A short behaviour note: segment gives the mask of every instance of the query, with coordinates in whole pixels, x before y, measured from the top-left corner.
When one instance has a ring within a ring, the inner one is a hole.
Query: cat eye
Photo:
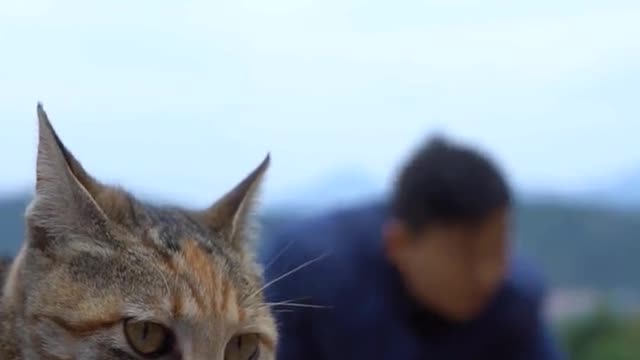
[[[127,341],[133,350],[140,355],[147,358],[153,358],[159,356],[164,355],[170,351],[173,345],[173,336],[170,330],[160,324],[148,321],[137,321],[133,319],[129,319],[124,322],[124,330]]]
[[[258,335],[254,334],[241,334],[233,337],[228,343],[225,350],[225,360],[257,360],[260,355],[260,347]]]

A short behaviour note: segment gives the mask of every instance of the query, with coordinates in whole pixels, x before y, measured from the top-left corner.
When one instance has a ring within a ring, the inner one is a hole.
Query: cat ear
[[[95,195],[101,193],[105,187],[88,174],[61,141],[51,124],[40,102],[37,109],[39,134],[37,155],[36,176],[36,194],[27,211],[28,224],[37,231],[41,236],[34,238],[32,235],[31,241],[37,242],[70,235],[82,235],[94,238],[104,238],[107,230],[108,218],[106,214],[95,199]],[[39,246],[45,244],[31,244]]]
[[[270,163],[270,156],[268,153],[264,160],[249,174],[231,190],[219,199],[215,204],[205,211],[199,214],[201,219],[212,232],[235,246],[240,246],[248,240],[249,231],[251,216],[254,209],[261,183]]]

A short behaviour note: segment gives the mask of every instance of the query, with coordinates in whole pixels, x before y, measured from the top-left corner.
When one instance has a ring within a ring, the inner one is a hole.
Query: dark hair
[[[454,144],[441,137],[433,137],[417,150],[405,165],[399,174],[392,198],[391,209],[394,216],[403,221],[414,231],[419,231],[426,225],[433,222],[470,224],[482,221],[493,211],[510,206],[511,198],[509,186],[497,167],[486,157],[469,147]]]

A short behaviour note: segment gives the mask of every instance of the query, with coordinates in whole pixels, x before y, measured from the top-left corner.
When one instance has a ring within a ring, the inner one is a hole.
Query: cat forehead
[[[121,246],[110,248],[87,246],[78,245],[70,246],[64,264],[71,279],[80,284],[92,284],[103,289],[116,289],[132,296],[144,295],[139,286],[142,282],[151,297],[166,290],[167,279],[171,277],[177,283],[189,284],[196,283],[205,284],[217,279],[228,281],[241,291],[249,290],[240,273],[252,270],[245,267],[236,254],[221,241],[212,241],[212,234],[181,210],[169,208],[146,209],[145,215],[137,214],[136,223],[128,222],[128,235],[121,234]],[[239,271],[229,271],[230,267]]]
[[[180,250],[182,242],[186,239],[197,241],[204,247],[212,251],[218,250],[219,247],[225,245],[219,241],[215,242],[213,238],[217,234],[212,234],[211,229],[198,222],[188,210],[175,206],[160,206],[148,203],[140,199],[123,189],[118,188],[105,190],[97,196],[97,200],[100,204],[102,209],[114,223],[124,227],[129,232],[147,242],[151,242],[161,250],[165,249],[175,251]]]
[[[223,254],[222,248],[223,243],[212,238],[217,236],[200,224],[184,210],[177,208],[169,208],[145,207],[144,214],[145,219],[142,224],[138,224],[139,230],[143,231],[145,236],[156,245],[174,251],[179,251],[183,249],[187,241],[193,241],[198,243],[198,245],[212,253]]]
[[[151,207],[147,206],[144,210],[145,215],[139,225],[138,240],[145,244],[150,245],[154,252],[159,252],[166,261],[173,264],[179,259],[183,269],[199,277],[208,278],[213,271],[228,278],[233,282],[242,287],[247,285],[240,275],[241,272],[225,271],[230,267],[238,270],[251,271],[241,260],[241,255],[222,238],[222,234],[215,233],[192,217],[188,211],[175,207]],[[179,270],[170,264],[169,268],[175,271]]]

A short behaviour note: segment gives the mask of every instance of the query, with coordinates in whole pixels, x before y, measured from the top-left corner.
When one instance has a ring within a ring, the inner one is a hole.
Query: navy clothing
[[[476,319],[463,325],[455,325],[413,302],[405,292],[398,275],[385,259],[382,251],[381,228],[387,208],[381,204],[369,204],[290,223],[272,231],[261,242],[260,260],[265,267],[266,282],[275,281],[265,289],[268,301],[274,303],[285,301],[323,307],[317,308],[277,305],[273,307],[281,333],[277,359],[282,360],[398,359],[497,360],[507,359],[522,360],[555,360],[561,358],[542,320],[541,307],[544,291],[540,277],[520,260],[514,262],[509,276],[486,310]],[[275,279],[308,261],[321,258],[280,280]]]

